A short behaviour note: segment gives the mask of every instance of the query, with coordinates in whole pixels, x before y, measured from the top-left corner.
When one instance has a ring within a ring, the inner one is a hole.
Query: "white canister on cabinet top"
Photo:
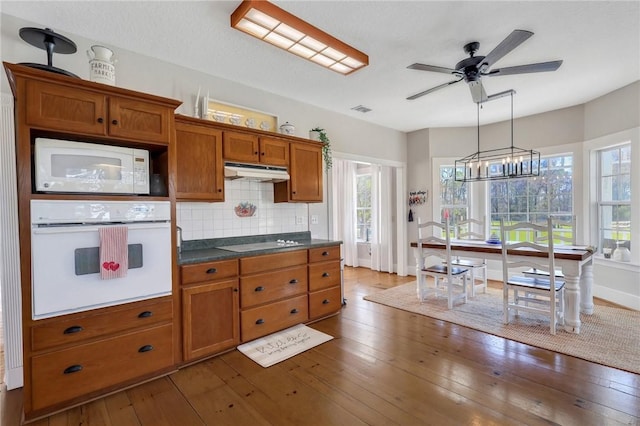
[[[280,131],[281,134],[290,135],[294,135],[295,133],[295,126],[288,122],[286,122],[279,127]]]
[[[90,72],[90,81],[97,82],[108,85],[115,86],[115,64],[118,60],[113,57],[114,52],[110,49],[103,46],[95,45],[91,47],[91,51],[86,51],[89,58]]]

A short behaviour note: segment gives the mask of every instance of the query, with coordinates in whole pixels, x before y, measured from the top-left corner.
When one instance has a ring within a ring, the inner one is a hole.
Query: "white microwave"
[[[149,152],[145,150],[119,147],[107,145],[61,140],[44,138],[36,138],[34,159],[35,165],[35,176],[36,190],[44,192],[85,193],[135,194],[149,194]]]

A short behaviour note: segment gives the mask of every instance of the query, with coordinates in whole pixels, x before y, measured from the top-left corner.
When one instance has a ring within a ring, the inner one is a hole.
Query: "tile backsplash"
[[[305,203],[274,203],[273,184],[253,181],[227,180],[225,184],[225,202],[208,203],[204,202],[177,202],[177,225],[181,227],[183,240],[191,240],[265,234],[309,231],[309,206]],[[234,209],[242,203],[246,206],[247,202],[256,206],[254,215],[249,217],[239,217]]]

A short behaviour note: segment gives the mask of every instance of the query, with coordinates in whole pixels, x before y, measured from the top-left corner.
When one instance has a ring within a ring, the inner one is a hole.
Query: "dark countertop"
[[[300,232],[296,233],[273,234],[200,240],[184,241],[182,245],[182,249],[178,256],[178,264],[182,265],[237,258],[306,249],[339,245],[342,241],[318,239],[311,239],[310,232]],[[296,241],[301,244],[294,246],[288,246],[245,252],[234,252],[221,249],[219,247],[281,240],[279,239]]]

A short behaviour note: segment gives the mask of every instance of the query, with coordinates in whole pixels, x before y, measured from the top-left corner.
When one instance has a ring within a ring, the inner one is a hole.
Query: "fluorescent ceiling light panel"
[[[263,0],[244,0],[231,15],[231,27],[235,28],[262,40],[344,75],[349,74],[369,64],[369,59],[367,55],[267,1]]]

